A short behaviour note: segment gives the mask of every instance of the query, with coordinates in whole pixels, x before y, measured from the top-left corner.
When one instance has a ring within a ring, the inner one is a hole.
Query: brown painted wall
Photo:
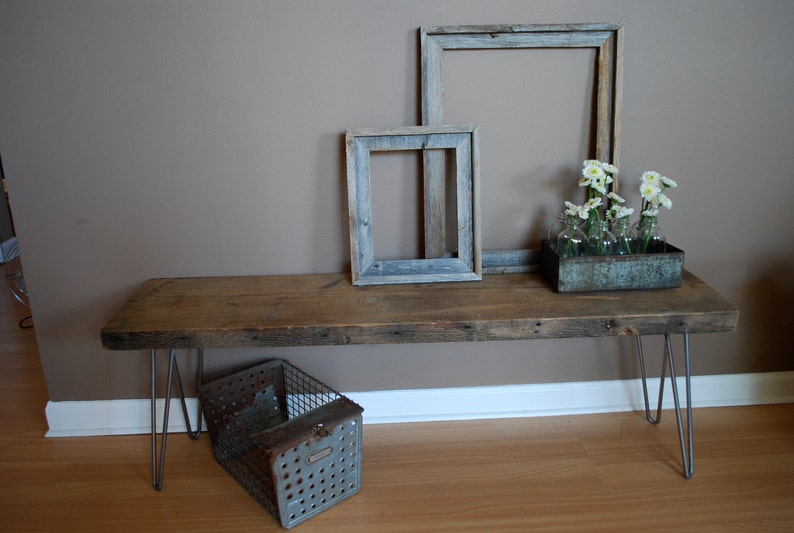
[[[622,175],[624,193],[636,207],[635,187],[643,170],[655,169],[678,181],[673,210],[662,214],[661,224],[672,242],[687,251],[686,266],[718,288],[741,312],[739,332],[693,338],[695,374],[794,370],[784,317],[790,312],[794,183],[791,172],[794,69],[794,4],[788,1],[479,1],[419,0],[210,2],[189,0],[48,2],[5,0],[0,19],[0,143],[48,387],[53,401],[146,397],[148,390],[147,354],[106,352],[99,343],[98,329],[137,286],[150,277],[340,271],[349,267],[343,136],[346,128],[414,125],[420,120],[418,27],[431,25],[511,23],[622,22],[625,26]],[[486,247],[513,246],[536,237],[565,197],[575,199],[578,168],[589,147],[591,55],[584,51],[450,53],[447,65],[447,123],[480,123],[484,210],[483,239]],[[630,338],[441,345],[375,346],[208,352],[209,367],[282,355],[343,391],[636,378]],[[381,254],[413,254],[417,247],[416,156],[376,157],[372,167],[386,201],[376,200],[376,240]]]

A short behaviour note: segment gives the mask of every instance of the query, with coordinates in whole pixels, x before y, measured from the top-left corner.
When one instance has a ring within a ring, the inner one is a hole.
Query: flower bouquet
[[[665,191],[677,186],[676,182],[653,171],[643,172],[639,191],[643,201],[639,219],[634,225],[629,220],[635,209],[624,206],[626,200],[609,189],[619,170],[613,165],[596,160],[584,160],[579,186],[587,190],[587,199],[581,206],[567,200],[559,223],[550,229],[548,239],[543,241],[541,255],[542,269],[548,281],[558,292],[573,292],[603,290],[660,288],[680,286],[684,254],[681,250],[669,245],[658,226],[657,219],[660,207],[671,209],[672,203]]]

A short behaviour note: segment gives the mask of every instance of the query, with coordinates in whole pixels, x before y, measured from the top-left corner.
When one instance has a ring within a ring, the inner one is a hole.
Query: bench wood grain
[[[734,330],[737,324],[739,312],[702,280],[685,270],[681,287],[672,289],[564,294],[555,293],[540,275],[533,273],[494,274],[475,282],[440,283],[354,287],[348,274],[328,274],[151,279],[138,289],[101,330],[102,345],[109,350],[122,350],[244,347],[445,342],[717,332]]]

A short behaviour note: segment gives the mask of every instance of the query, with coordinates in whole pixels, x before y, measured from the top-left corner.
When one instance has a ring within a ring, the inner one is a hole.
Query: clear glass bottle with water
[[[636,231],[635,249],[637,254],[662,253],[666,252],[666,237],[659,227],[657,220],[655,216],[642,216],[637,224]]]
[[[578,217],[568,217],[565,223],[566,227],[563,231],[559,233],[557,240],[557,253],[562,257],[576,257],[585,256],[587,252],[587,235],[580,229]]]
[[[593,220],[589,228],[587,237],[588,241],[587,254],[593,256],[613,255],[615,246],[615,237],[609,229],[607,221],[602,219]]]
[[[611,230],[615,238],[614,255],[629,255],[634,254],[635,238],[634,230],[630,222],[629,217],[623,217],[612,220]]]

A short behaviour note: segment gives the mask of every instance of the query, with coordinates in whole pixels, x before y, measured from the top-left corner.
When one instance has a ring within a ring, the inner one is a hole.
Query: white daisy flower
[[[639,187],[639,191],[643,199],[647,201],[652,201],[657,197],[660,192],[660,188],[652,183],[647,182],[643,182]]]
[[[602,169],[600,165],[589,165],[584,167],[582,171],[582,175],[586,178],[595,179],[601,178],[605,176],[604,170]]]
[[[658,186],[660,185],[661,176],[658,172],[652,171],[647,171],[643,173],[641,178],[643,183],[646,183]]]
[[[608,193],[608,198],[617,203],[625,203],[625,199],[613,192],[609,192],[611,193]]]
[[[658,215],[659,211],[658,207],[654,208],[649,208],[643,211],[642,211],[641,215],[643,216],[650,217],[655,217]]]
[[[599,193],[603,195],[607,193],[606,185],[607,183],[605,178],[600,178],[598,179],[593,179],[591,184],[592,188],[599,192]]]
[[[675,188],[677,187],[677,183],[673,180],[669,178],[662,176],[660,179],[662,184],[667,188]]]
[[[590,186],[591,183],[591,179],[587,177],[582,177],[579,182],[579,187],[586,187]]]
[[[660,193],[658,197],[659,204],[664,207],[670,210],[672,206],[672,202],[669,197],[662,193]]]
[[[635,209],[617,205],[619,206],[613,206],[608,213],[608,217],[611,219],[617,219],[629,217],[634,211]]]
[[[599,197],[595,197],[597,198],[592,198],[586,202],[585,206],[587,206],[588,210],[594,209],[600,207],[602,204],[602,199]]]
[[[602,163],[601,166],[604,171],[609,174],[613,175],[619,173],[618,168],[611,164],[607,163]]]
[[[564,214],[569,217],[573,217],[578,216],[580,206],[568,201],[564,201],[566,208],[564,211]]]

